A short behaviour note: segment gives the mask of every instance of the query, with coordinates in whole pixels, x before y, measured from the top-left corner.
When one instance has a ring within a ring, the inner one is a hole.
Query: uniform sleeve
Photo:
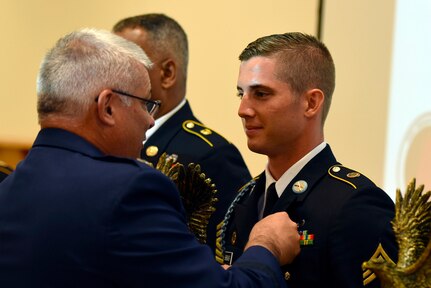
[[[332,279],[339,279],[334,287],[365,287],[380,287],[380,283],[378,279],[369,278],[369,274],[364,272],[361,267],[362,263],[369,260],[374,255],[380,244],[385,253],[394,261],[396,261],[397,249],[396,240],[392,231],[391,222],[394,217],[394,204],[384,191],[376,187],[370,187],[357,191],[355,191],[336,217],[334,227],[331,232],[330,239],[329,250],[331,262]]]
[[[215,261],[211,251],[206,245],[199,244],[195,238],[188,230],[183,209],[178,192],[173,183],[164,176],[156,171],[151,170],[142,174],[131,182],[127,189],[127,193],[122,194],[113,208],[113,215],[107,224],[107,258],[105,262],[114,281],[121,287],[270,287],[285,287],[277,262],[270,252],[261,247],[253,247],[246,252],[239,263],[226,271]]]

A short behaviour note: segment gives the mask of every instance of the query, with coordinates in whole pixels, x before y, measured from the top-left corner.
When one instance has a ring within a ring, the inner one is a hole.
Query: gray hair
[[[313,36],[297,32],[290,32],[292,33],[276,34],[262,37],[250,43],[241,53],[239,57],[240,61],[246,61],[253,57],[260,56],[278,58],[279,68],[277,72],[278,78],[287,83],[296,94],[301,94],[309,89],[316,88],[322,90],[325,96],[322,119],[324,123],[329,112],[332,99],[332,95],[335,88],[335,66],[331,55],[328,49],[323,43]]]
[[[37,79],[38,111],[39,121],[50,114],[60,114],[64,116],[80,115],[94,101],[96,96],[104,89],[108,88],[122,90],[136,89],[141,85],[136,75],[142,75],[142,70],[150,68],[152,64],[148,57],[139,46],[107,31],[89,28],[85,28],[66,35],[57,41],[54,47],[49,50],[42,61]],[[125,97],[120,98],[127,104],[131,102]]]

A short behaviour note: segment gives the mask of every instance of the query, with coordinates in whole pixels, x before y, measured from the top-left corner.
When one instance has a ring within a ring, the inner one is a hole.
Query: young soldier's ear
[[[177,70],[177,65],[174,60],[170,59],[167,59],[161,63],[161,76],[162,74],[161,81],[161,86],[164,88],[168,88],[172,86],[175,82],[177,77],[177,73],[176,68]]]
[[[325,99],[324,94],[320,89],[312,89],[306,92],[306,105],[305,116],[310,117],[312,117],[319,113],[323,109],[324,97]]]

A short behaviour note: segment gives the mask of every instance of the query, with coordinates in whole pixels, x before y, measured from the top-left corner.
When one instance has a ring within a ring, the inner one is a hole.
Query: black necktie
[[[274,182],[268,187],[266,197],[266,202],[264,210],[263,217],[265,217],[270,214],[270,213],[272,209],[279,197],[278,196],[275,186],[275,182]]]

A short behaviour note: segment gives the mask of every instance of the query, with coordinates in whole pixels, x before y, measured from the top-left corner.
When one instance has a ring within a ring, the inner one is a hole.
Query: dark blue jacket
[[[287,275],[289,287],[308,288],[322,287],[335,288],[379,287],[379,281],[370,270],[362,271],[361,264],[373,257],[396,261],[397,255],[397,246],[390,222],[394,217],[394,204],[387,194],[363,175],[339,164],[328,146],[305,165],[305,166],[286,188],[282,195],[273,208],[273,212],[287,211],[292,220],[298,223],[298,229],[302,235],[300,255],[291,264],[282,268]],[[225,263],[234,262],[242,253],[252,227],[258,220],[258,203],[265,190],[265,172],[253,180],[242,190],[227,214],[222,236],[225,250]]]
[[[261,247],[253,247],[247,251],[238,266],[226,271],[216,263],[210,249],[205,245],[201,245],[188,230],[183,207],[176,187],[168,178],[153,168],[134,160],[103,155],[98,149],[77,135],[58,129],[42,129],[28,155],[0,185],[0,288],[58,288],[75,287],[79,288],[142,287],[261,287],[284,285],[278,263],[269,251]]]

